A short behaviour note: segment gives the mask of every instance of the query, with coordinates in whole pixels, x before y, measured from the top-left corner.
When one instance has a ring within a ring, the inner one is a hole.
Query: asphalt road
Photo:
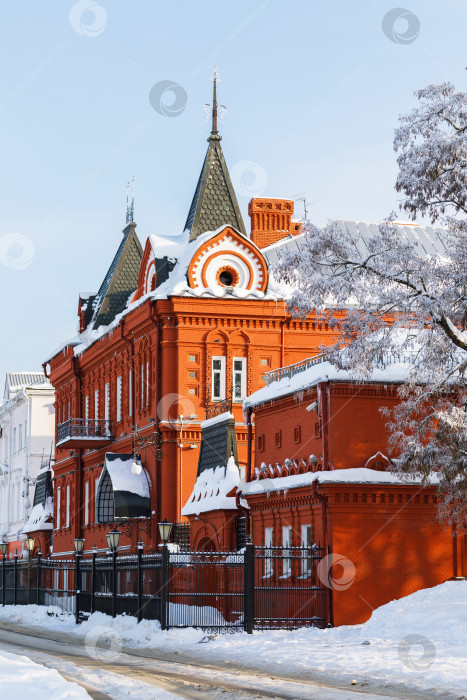
[[[179,697],[188,700],[221,698],[236,700],[267,697],[294,700],[317,698],[324,700],[358,700],[359,695],[368,700],[381,700],[400,698],[417,700],[434,696],[402,692],[396,688],[379,689],[364,683],[347,687],[328,681],[324,682],[266,675],[249,669],[204,665],[198,660],[194,663],[178,657],[174,660],[168,658],[155,658],[141,650],[125,650],[129,653],[117,652],[114,657],[111,650],[105,648],[102,652],[86,649],[84,643],[73,639],[66,639],[67,635],[60,634],[58,639],[50,639],[51,633],[37,630],[19,631],[19,626],[2,624],[0,631],[0,649],[26,656],[36,662],[57,670],[62,676],[83,686],[94,700],[174,700]]]

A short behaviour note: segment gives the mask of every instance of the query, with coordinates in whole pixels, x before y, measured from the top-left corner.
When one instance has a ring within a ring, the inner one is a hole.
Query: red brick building
[[[191,492],[196,478],[202,424],[208,407],[227,401],[235,418],[238,446],[238,461],[242,470],[247,470],[247,426],[243,423],[242,400],[262,386],[262,375],[273,368],[307,357],[332,338],[331,332],[311,319],[304,321],[292,320],[287,313],[283,294],[270,278],[269,266],[260,246],[297,234],[299,225],[292,220],[293,202],[289,200],[253,200],[250,205],[251,234],[248,238],[222,151],[217,125],[217,106],[215,93],[212,126],[205,158],[183,233],[176,237],[149,236],[143,250],[130,212],[118,249],[97,294],[79,296],[79,336],[66,342],[43,365],[56,391],[56,463],[54,467],[54,514],[53,555],[73,551],[73,538],[85,537],[85,553],[95,544],[100,548],[106,547],[105,535],[117,520],[117,501],[121,501],[128,520],[120,546],[133,549],[140,537],[153,548],[158,542],[157,522],[165,517],[175,523],[181,519],[181,509]],[[116,454],[139,457],[125,462],[128,474],[142,469],[147,480],[147,498],[136,507],[133,496],[141,487],[126,480],[123,490],[119,473],[105,455]]]
[[[236,519],[248,508],[252,540],[255,545],[281,548],[321,545],[326,555],[319,569],[321,581],[328,591],[328,619],[335,625],[365,622],[376,607],[416,591],[467,574],[466,539],[437,521],[437,484],[423,488],[419,483],[405,483],[388,469],[386,420],[380,411],[381,407],[393,408],[397,400],[397,387],[407,378],[408,364],[387,358],[387,367],[375,369],[368,381],[358,382],[350,372],[339,371],[323,356],[267,374],[265,387],[246,399],[244,408],[255,415],[255,463],[251,482],[233,487],[232,468],[227,481],[229,503],[221,508],[218,500],[213,508],[209,496],[212,491],[224,494],[220,474],[214,475],[215,489],[201,475],[184,511],[191,521],[193,545],[202,541],[205,548],[231,547],[235,537]],[[268,576],[275,576],[277,589],[291,584],[290,576],[304,577],[307,571],[297,571],[286,576],[272,564]]]

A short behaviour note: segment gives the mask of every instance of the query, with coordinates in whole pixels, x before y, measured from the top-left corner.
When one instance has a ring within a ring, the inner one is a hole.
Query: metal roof
[[[42,372],[8,372],[6,374],[4,396],[5,401],[11,398],[24,388],[29,387],[43,385],[43,388],[53,388],[49,381]]]
[[[422,226],[410,223],[394,223],[393,225],[399,230],[409,243],[414,245],[416,251],[422,257],[429,255],[440,255],[445,256],[449,253],[445,242],[447,233],[446,229],[440,227]],[[294,237],[288,237],[268,247],[262,249],[262,253],[267,261],[268,265],[275,265],[279,260],[280,254],[286,250],[300,252],[300,247],[310,234],[306,232]],[[358,234],[360,240],[358,247],[363,254],[369,254],[368,241],[378,230],[382,231],[383,224],[348,221],[337,221],[338,225],[352,234]]]

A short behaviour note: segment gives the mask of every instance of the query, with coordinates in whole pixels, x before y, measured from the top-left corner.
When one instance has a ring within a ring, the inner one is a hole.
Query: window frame
[[[242,403],[246,397],[247,385],[247,357],[233,357],[232,364],[232,401],[236,403]],[[240,396],[237,396],[236,391],[236,384],[235,380],[238,373],[240,376]],[[242,366],[241,370],[235,369],[235,362],[240,362]]]
[[[211,397],[212,401],[221,401],[225,400],[226,396],[226,356],[213,356],[211,366],[211,377],[212,381],[211,392]],[[219,373],[219,396],[215,396],[215,374]],[[214,361],[220,361],[221,365],[220,369],[214,368]]]

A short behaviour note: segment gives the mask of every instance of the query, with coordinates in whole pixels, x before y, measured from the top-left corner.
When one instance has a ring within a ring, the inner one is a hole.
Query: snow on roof
[[[140,461],[130,455],[115,453],[106,453],[105,466],[110,476],[114,492],[125,492],[132,493],[144,498],[150,498],[149,486],[146,474],[142,467]]]
[[[233,418],[234,418],[233,414],[228,411],[201,422],[201,428],[204,429],[208,428],[218,423],[221,423]]]
[[[50,383],[42,371],[34,371],[30,372],[26,371],[24,372],[7,372],[5,381],[4,400],[8,400],[24,389],[31,387],[48,389],[52,388]]]
[[[234,489],[240,485],[240,473],[235,461],[234,457],[229,457],[226,468],[218,467],[215,469],[206,469],[198,476],[192,493],[182,511],[182,516],[193,515],[198,515],[205,512],[217,510],[234,510],[237,508],[235,498],[227,495]],[[241,505],[247,507],[246,501],[241,501]]]
[[[53,498],[49,497],[46,500],[45,504],[39,503],[33,507],[33,508],[26,523],[22,529],[24,533],[28,534],[29,533],[41,530],[53,530]]]
[[[379,471],[366,468],[350,468],[330,471],[310,472],[272,479],[267,478],[246,483],[240,488],[244,496],[256,494],[284,491],[311,485],[315,481],[321,484],[341,483],[346,484],[383,484],[404,485],[421,484],[420,479],[404,476],[387,471]],[[438,480],[435,474],[431,476],[430,483],[437,484]]]
[[[297,364],[303,366],[305,362],[309,362],[309,366],[305,369],[294,372],[294,365],[276,371],[279,378],[281,372],[286,375],[288,369],[290,374],[270,383],[252,394],[244,400],[244,408],[253,407],[277,398],[303,391],[316,385],[320,382],[331,381],[362,381],[361,376],[354,370],[343,370],[339,369],[327,359],[327,355],[322,355]],[[388,355],[388,363],[384,366],[375,367],[370,376],[364,379],[365,383],[401,383],[407,381],[413,367],[409,356],[391,362]]]

